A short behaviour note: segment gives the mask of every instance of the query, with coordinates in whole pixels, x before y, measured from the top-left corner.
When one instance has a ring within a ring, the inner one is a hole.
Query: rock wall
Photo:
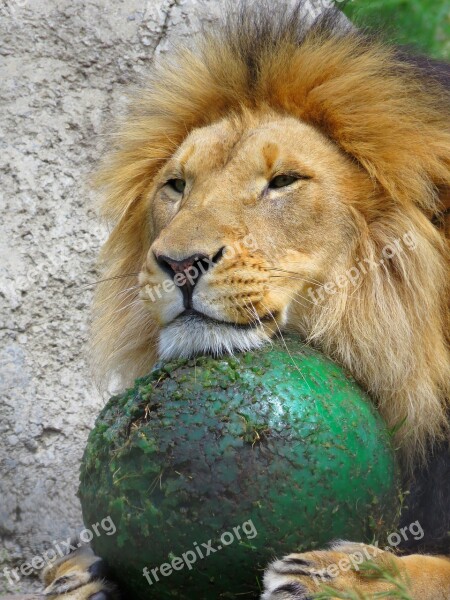
[[[195,12],[210,20],[220,9],[220,3],[212,0],[162,1],[129,0],[110,2],[103,0],[18,0],[0,4],[2,138],[0,204],[2,212],[0,242],[0,386],[0,591],[29,589],[30,583],[23,579],[12,587],[2,573],[2,561],[16,566],[48,549],[53,541],[64,540],[83,526],[77,497],[78,467],[86,438],[103,401],[91,385],[85,355],[92,284],[96,279],[95,258],[105,232],[98,223],[87,184],[89,173],[100,155],[109,118],[123,109],[125,92],[146,70],[154,55],[168,48],[170,34],[185,35],[200,28]]]

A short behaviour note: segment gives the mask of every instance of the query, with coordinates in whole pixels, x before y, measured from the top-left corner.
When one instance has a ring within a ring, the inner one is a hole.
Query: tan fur
[[[46,567],[43,571],[41,577],[42,582],[45,586],[44,595],[48,597],[62,597],[66,600],[86,600],[92,597],[95,593],[103,591],[108,593],[108,597],[112,600],[117,600],[117,591],[114,584],[107,582],[102,579],[94,579],[88,568],[101,559],[94,554],[90,546],[83,546],[66,556],[62,557]]]
[[[419,460],[433,441],[446,435],[450,375],[448,345],[448,249],[443,234],[429,221],[441,208],[438,192],[450,186],[449,94],[434,81],[425,82],[412,66],[400,61],[393,49],[355,33],[312,29],[297,46],[290,31],[257,55],[257,65],[248,65],[241,55],[246,43],[238,29],[206,34],[194,50],[183,48],[155,67],[147,86],[135,99],[116,139],[116,148],[107,156],[97,179],[105,194],[103,214],[114,227],[101,255],[106,281],[97,288],[94,316],[94,355],[99,375],[122,374],[124,384],[149,371],[155,359],[159,331],[167,323],[170,295],[156,303],[148,300],[148,289],[167,278],[154,262],[153,250],[179,258],[197,252],[212,253],[251,234],[257,238],[259,248],[220,262],[204,279],[204,294],[227,321],[242,323],[274,314],[285,328],[294,329],[344,365],[369,390],[390,428],[400,425],[396,438],[408,463]],[[408,232],[415,238],[416,250],[405,251],[361,277],[357,285],[326,296],[318,305],[311,303],[307,287],[319,288],[365,259],[380,259],[382,249]],[[311,176],[285,191],[290,201],[262,198],[261,183],[273,174],[277,159]],[[179,205],[161,185],[180,171],[194,183]],[[270,319],[261,326],[271,334],[277,331],[277,323]]]
[[[317,593],[325,588],[347,594],[343,597],[349,597],[366,598],[386,597],[393,598],[407,597],[413,600],[448,600],[448,591],[450,587],[450,559],[439,556],[411,555],[403,557],[399,557],[392,553],[364,544],[341,542],[328,551],[316,551],[288,555],[282,560],[276,561],[269,566],[264,577],[265,591],[260,600],[268,600],[280,596],[275,592],[272,596],[272,591],[286,584],[299,585],[304,595],[295,596],[305,598]],[[330,593],[329,599],[333,600],[343,596]],[[378,567],[385,576],[374,570],[374,566]],[[402,587],[406,592],[400,594]]]

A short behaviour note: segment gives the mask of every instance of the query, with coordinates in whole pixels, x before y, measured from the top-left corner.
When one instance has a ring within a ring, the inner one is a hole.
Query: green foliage
[[[389,39],[401,44],[409,45],[436,58],[450,59],[450,0],[350,0],[344,11],[356,23],[385,31]]]

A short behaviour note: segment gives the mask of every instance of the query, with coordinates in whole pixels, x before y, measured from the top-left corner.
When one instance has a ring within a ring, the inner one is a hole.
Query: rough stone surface
[[[0,101],[2,130],[0,206],[3,215],[0,239],[0,378],[1,384],[0,435],[0,592],[30,591],[34,586],[23,579],[12,587],[3,574],[3,562],[15,567],[53,547],[52,542],[66,539],[82,528],[81,514],[76,494],[79,462],[88,433],[104,401],[92,387],[85,358],[91,288],[86,286],[96,280],[95,257],[104,234],[93,209],[93,198],[86,184],[90,171],[100,155],[109,118],[123,109],[125,91],[145,73],[154,54],[168,49],[170,35],[182,35],[200,29],[195,13],[208,20],[218,13],[220,3],[212,0],[159,1],[125,0],[109,3],[105,0],[20,0],[0,3],[1,75]]]
[[[220,0],[0,0],[1,105],[0,204],[3,217],[0,224],[0,386],[0,592],[31,592],[37,585],[25,577],[12,586],[3,575],[3,563],[16,567],[54,547],[54,543],[77,533],[82,527],[80,507],[76,494],[79,463],[87,435],[104,401],[92,387],[85,359],[91,286],[96,279],[95,257],[105,232],[99,224],[93,208],[93,198],[86,184],[91,170],[101,153],[110,116],[123,111],[126,90],[144,74],[154,56],[169,49],[172,37],[189,37],[200,28],[201,21],[214,19],[224,6]]]

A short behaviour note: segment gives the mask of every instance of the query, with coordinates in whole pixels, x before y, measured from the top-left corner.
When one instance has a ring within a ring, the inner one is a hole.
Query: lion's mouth
[[[264,324],[277,319],[277,314],[272,314],[259,317],[253,321],[246,323],[236,323],[236,322],[219,319],[209,316],[193,308],[187,308],[176,317],[175,321],[182,320],[192,320],[191,323],[195,320],[200,321],[214,325],[215,324],[223,326],[227,326],[242,330],[255,329],[260,327]]]

